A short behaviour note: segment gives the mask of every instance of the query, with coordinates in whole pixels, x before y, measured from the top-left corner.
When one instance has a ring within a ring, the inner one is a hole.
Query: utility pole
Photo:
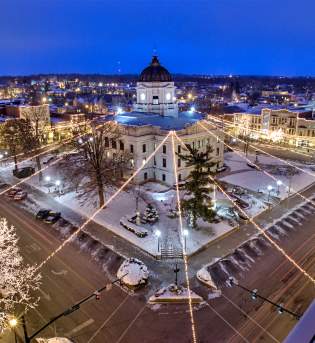
[[[81,305],[95,297],[96,301],[100,299],[100,293],[105,290],[110,290],[113,284],[114,284],[119,281],[127,275],[129,273],[125,273],[121,278],[117,279],[110,283],[96,290],[91,294],[84,298],[67,309],[50,320],[43,326],[30,336],[28,336],[25,319],[24,314],[22,317],[22,323],[25,342],[26,343],[30,343],[32,339],[33,339],[41,332],[57,320],[62,317],[63,317],[67,316],[76,311],[79,310]]]
[[[252,299],[255,300],[258,298],[264,301],[265,302],[267,302],[277,308],[277,309],[280,315],[281,314],[284,312],[288,313],[296,319],[299,320],[301,317],[302,316],[298,314],[282,306],[284,305],[275,303],[267,298],[266,298],[259,294],[257,289],[253,290],[251,290],[241,285],[237,282],[235,282],[233,277],[230,277],[229,279],[231,286],[236,286],[242,289],[250,294]]]

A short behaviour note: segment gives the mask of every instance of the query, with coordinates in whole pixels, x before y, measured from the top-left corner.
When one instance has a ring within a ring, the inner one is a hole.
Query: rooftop
[[[159,127],[163,130],[180,130],[184,129],[188,126],[192,125],[198,121],[203,119],[205,117],[200,113],[188,111],[186,112],[180,112],[177,117],[164,116],[157,114],[153,113],[137,112],[125,112],[120,114],[107,116],[103,118],[107,121],[113,120],[122,125],[129,126],[152,126]]]

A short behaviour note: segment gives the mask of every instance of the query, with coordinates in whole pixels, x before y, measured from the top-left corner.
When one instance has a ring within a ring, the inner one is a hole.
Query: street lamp
[[[268,201],[268,206],[270,209],[270,201],[269,203],[270,199],[270,194],[273,188],[271,185],[269,185],[267,186],[268,194],[268,198],[267,203]]]
[[[51,177],[50,176],[46,176],[45,179],[46,182],[50,182],[51,181]]]
[[[184,249],[186,253],[186,239],[189,233],[190,232],[186,229],[183,230],[184,240]]]
[[[161,231],[160,230],[156,230],[155,233],[156,238],[157,236],[158,246],[158,253],[160,250],[160,241]]]
[[[276,184],[277,182],[277,193],[279,196],[280,192],[280,186],[283,184],[281,180],[277,180]]]
[[[17,343],[17,338],[16,331],[15,329],[18,323],[17,319],[14,317],[12,317],[9,321],[9,325],[12,330],[13,330],[14,334],[15,343]]]

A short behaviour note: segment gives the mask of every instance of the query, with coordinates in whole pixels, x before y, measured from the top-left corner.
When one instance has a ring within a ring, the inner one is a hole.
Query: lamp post
[[[280,186],[283,184],[281,180],[277,180],[277,192],[278,196],[280,193]]]
[[[158,253],[160,250],[160,241],[161,231],[160,230],[156,230],[155,233],[156,238],[157,236],[158,248]]]
[[[267,199],[268,205],[269,210],[270,208],[270,194],[273,188],[271,185],[269,185],[267,186],[268,194],[268,201]]]
[[[60,190],[61,181],[60,180],[56,180],[55,183],[56,186],[58,190],[58,194],[60,198],[60,193],[61,195]]]
[[[17,319],[14,317],[12,317],[9,321],[9,325],[12,330],[14,333],[14,339],[15,343],[17,343],[16,329],[15,331],[15,329],[18,323]]]
[[[186,253],[186,243],[187,237],[189,233],[190,232],[186,229],[183,230],[184,242],[184,249]]]

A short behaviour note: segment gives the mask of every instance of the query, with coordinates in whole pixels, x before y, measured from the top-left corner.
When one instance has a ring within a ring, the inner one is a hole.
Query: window
[[[181,154],[181,145],[178,145],[178,154]]]
[[[130,162],[132,169],[134,166],[134,159],[131,159]]]
[[[143,144],[142,149],[143,153],[147,152],[146,151],[146,144]]]
[[[158,105],[159,103],[159,97],[157,96],[153,96],[153,104]]]
[[[192,147],[194,150],[195,146],[195,142],[192,142]]]
[[[146,162],[146,158],[147,157],[143,158],[142,162],[142,166],[144,166]]]
[[[112,141],[112,148],[115,149],[117,148],[117,145],[115,140],[113,138]]]
[[[217,156],[219,156],[220,152],[220,148],[218,147],[217,146],[216,153],[217,151]]]
[[[197,146],[199,149],[201,145],[200,146],[200,142],[199,140]]]
[[[156,157],[154,155],[154,161],[153,159],[154,163],[154,166],[156,166]]]
[[[181,167],[181,159],[179,157],[178,162],[178,167]]]
[[[181,174],[178,174],[178,182],[181,182],[182,180]]]
[[[163,145],[163,154],[166,154],[166,145]]]
[[[171,95],[168,91],[168,93],[166,93],[166,100],[169,101],[171,100]]]
[[[166,167],[166,160],[164,157],[162,161],[162,165],[165,169]]]
[[[134,151],[134,147],[132,143],[130,146],[130,152],[133,153]]]
[[[120,150],[124,150],[124,142],[120,140],[119,142],[120,144]]]
[[[140,95],[140,99],[141,101],[145,101],[145,97],[146,99],[145,93],[141,93]]]
[[[108,137],[105,137],[105,147],[109,147],[109,141]]]
[[[148,176],[147,172],[145,172],[144,175],[144,180],[147,180]]]
[[[166,182],[164,181],[166,181],[166,177],[165,174],[162,174],[162,181]]]

